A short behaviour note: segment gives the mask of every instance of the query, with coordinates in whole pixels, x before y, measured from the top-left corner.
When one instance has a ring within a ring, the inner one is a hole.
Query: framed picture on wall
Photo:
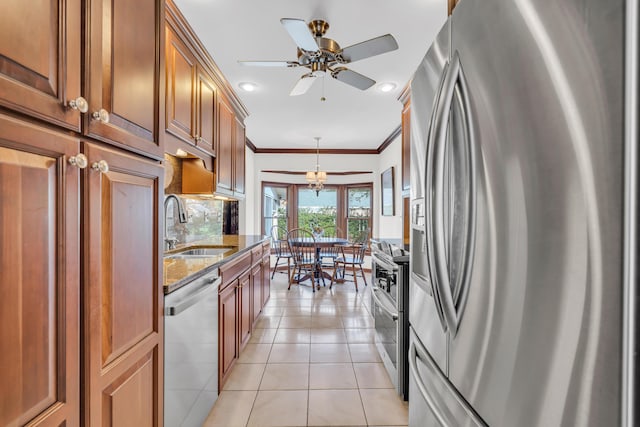
[[[395,215],[394,192],[394,167],[390,167],[381,174],[381,199],[382,207],[381,211],[383,216],[391,216]]]

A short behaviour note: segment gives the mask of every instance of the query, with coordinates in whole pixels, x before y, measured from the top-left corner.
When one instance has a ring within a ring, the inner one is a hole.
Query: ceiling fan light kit
[[[343,65],[363,59],[378,55],[398,49],[398,45],[391,33],[343,48],[336,41],[323,37],[330,25],[324,20],[314,20],[307,24],[304,20],[291,18],[282,18],[281,22],[284,27],[297,46],[297,61],[238,61],[243,65],[270,67],[305,67],[312,72],[304,74],[291,91],[290,96],[302,95],[307,92],[314,82],[318,72],[327,72],[335,79],[361,90],[366,90],[375,84],[374,80],[347,68]]]

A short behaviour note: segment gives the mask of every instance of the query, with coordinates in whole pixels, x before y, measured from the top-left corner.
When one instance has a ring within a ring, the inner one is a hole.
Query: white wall
[[[264,170],[302,171],[315,170],[316,158],[315,154],[255,154],[254,171],[254,183],[256,191],[253,198],[255,214],[254,221],[254,229],[259,232],[261,225],[261,216],[259,212],[261,205],[261,186],[263,181],[299,184],[306,184],[304,175],[281,174],[260,172]],[[379,215],[379,202],[378,198],[379,186],[378,155],[350,155],[320,154],[320,169],[327,171],[365,171],[370,173],[347,175],[329,175],[328,180],[329,184],[367,183],[373,182],[374,186],[373,214],[376,219]],[[377,226],[377,220],[374,220],[374,233]],[[249,179],[249,171],[246,178]]]
[[[402,211],[403,207],[402,194],[402,139],[399,135],[378,157],[379,162],[378,165],[379,173],[382,173],[390,167],[394,167],[394,196],[395,212],[393,216],[382,216],[380,210],[377,217],[378,227],[377,233],[372,236],[385,239],[402,239],[403,235]],[[380,176],[378,173],[378,185],[380,185]],[[377,194],[379,199],[380,191],[378,186]]]
[[[260,234],[260,227],[255,228],[255,222],[260,223],[259,203],[256,208],[254,195],[259,194],[261,190],[260,186],[256,187],[255,176],[254,171],[255,153],[247,147],[245,151],[245,199],[239,202],[240,215],[239,220],[239,234],[250,235]]]
[[[327,171],[368,171],[372,173],[349,175],[329,175],[328,182],[334,184],[365,183],[373,182],[373,207],[374,227],[372,231],[372,236],[386,238],[402,238],[401,158],[401,138],[397,137],[380,155],[374,155],[320,154],[320,169]],[[246,161],[246,198],[240,205],[243,220],[240,221],[240,233],[245,234],[259,234],[261,230],[261,190],[263,181],[302,184],[306,183],[303,175],[279,174],[260,172],[264,170],[304,171],[314,170],[316,162],[316,154],[256,154],[247,148]],[[390,166],[394,166],[395,206],[395,216],[381,216],[380,201],[380,174]]]

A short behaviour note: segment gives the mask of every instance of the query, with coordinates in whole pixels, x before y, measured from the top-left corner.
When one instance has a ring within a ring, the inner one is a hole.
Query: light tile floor
[[[270,299],[257,322],[249,343],[241,354],[204,426],[208,427],[223,426],[406,426],[408,422],[408,406],[396,393],[374,345],[373,320],[369,312],[370,302],[370,287],[364,287],[361,282],[357,294],[352,282],[337,284],[330,291],[329,283],[314,294],[309,284],[295,285],[288,292],[286,274],[277,273],[272,281]]]

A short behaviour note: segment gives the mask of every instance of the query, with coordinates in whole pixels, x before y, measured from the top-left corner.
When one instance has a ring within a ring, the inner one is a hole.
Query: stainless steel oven
[[[372,277],[373,281],[371,306],[374,319],[376,335],[375,342],[384,364],[398,392],[404,399],[408,401],[408,375],[409,317],[408,289],[409,259],[408,253],[401,249],[393,248],[384,242],[372,244]]]

